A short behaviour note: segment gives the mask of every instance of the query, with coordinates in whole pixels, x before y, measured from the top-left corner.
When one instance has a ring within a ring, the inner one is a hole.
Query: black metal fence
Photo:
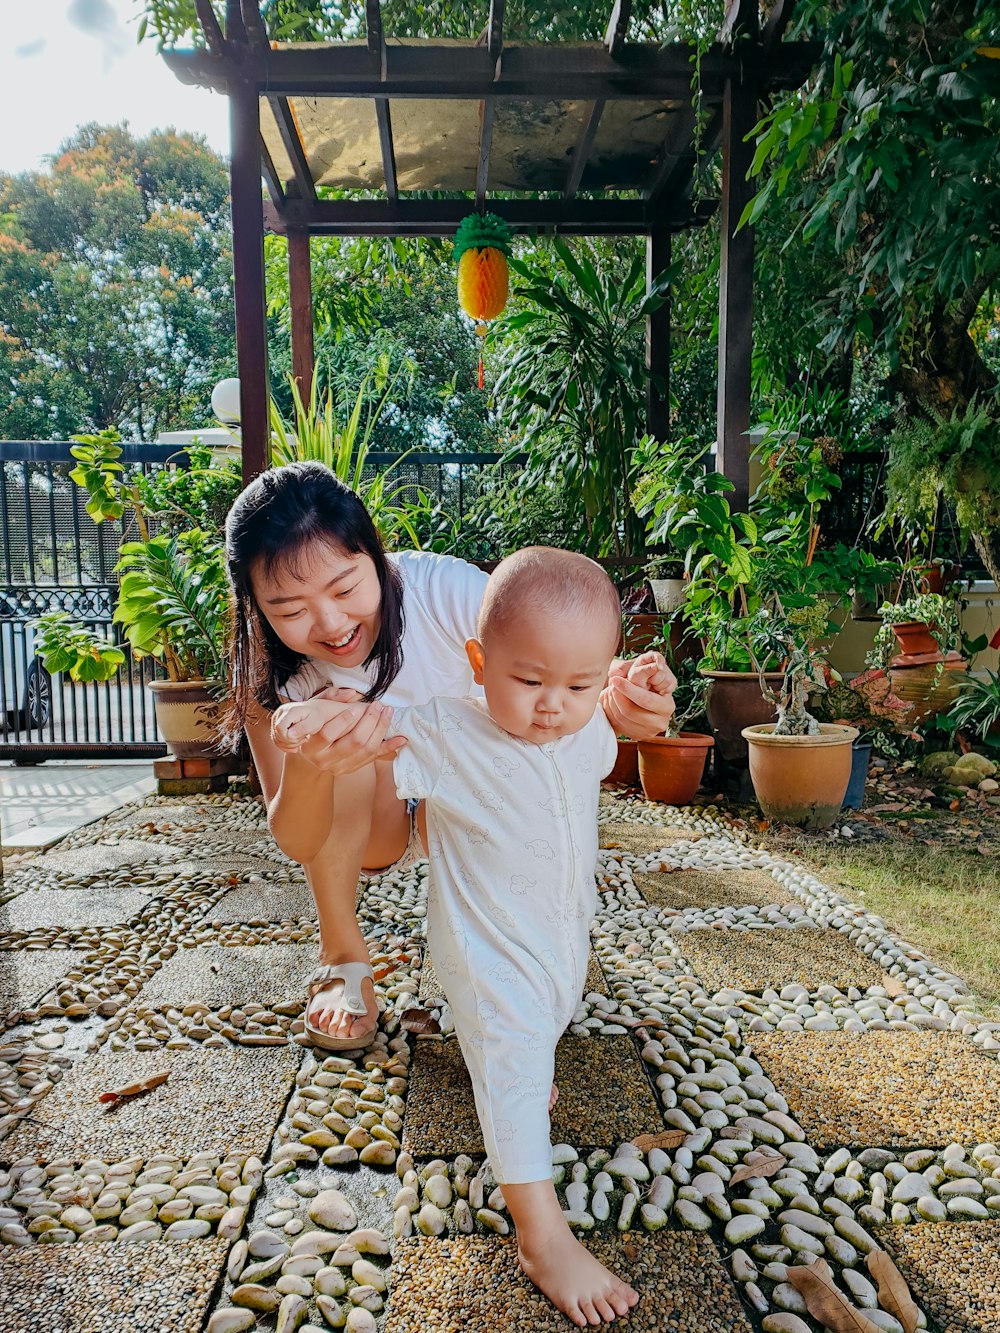
[[[67,442],[0,442],[0,757],[28,763],[46,758],[105,757],[150,758],[167,753],[156,727],[150,696],[144,685],[156,675],[155,662],[133,660],[130,649],[113,630],[112,614],[117,588],[114,572],[119,544],[133,534],[124,519],[95,525],[85,509],[87,494],[68,477],[74,463]],[[114,681],[79,685],[60,674],[51,677],[37,655],[33,619],[50,611],[60,611],[119,642],[127,659]],[[128,444],[123,447],[123,461],[144,471],[187,464],[187,455],[172,446]]]

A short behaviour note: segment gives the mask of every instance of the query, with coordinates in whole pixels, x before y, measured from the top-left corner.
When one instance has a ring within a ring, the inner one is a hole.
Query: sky
[[[0,173],[45,170],[47,161],[78,126],[93,121],[107,125],[126,121],[136,136],[171,127],[203,134],[212,148],[229,156],[228,101],[224,96],[180,83],[167,68],[152,39],[136,45],[139,0],[7,0],[4,4],[4,40],[0,47],[0,86],[3,90],[6,113],[0,125]]]

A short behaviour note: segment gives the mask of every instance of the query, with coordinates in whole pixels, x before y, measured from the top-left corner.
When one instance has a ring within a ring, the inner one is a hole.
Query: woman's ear
[[[471,638],[466,641],[465,647],[476,685],[483,685],[483,673],[485,661],[484,648],[478,639]]]

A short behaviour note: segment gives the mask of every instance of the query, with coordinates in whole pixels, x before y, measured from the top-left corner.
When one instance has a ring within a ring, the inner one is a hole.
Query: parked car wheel
[[[51,676],[41,663],[36,660],[31,663],[28,672],[24,703],[24,708],[28,726],[40,729],[47,725],[51,714],[52,696],[52,687]]]

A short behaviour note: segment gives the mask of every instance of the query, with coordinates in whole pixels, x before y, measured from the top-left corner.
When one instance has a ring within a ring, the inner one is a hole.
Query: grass
[[[957,848],[937,849],[918,843],[889,842],[854,846],[838,844],[802,849],[802,861],[830,886],[855,899],[884,920],[892,933],[922,950],[936,964],[964,979],[984,1008],[1000,1013],[1000,916],[997,909],[998,870],[995,859]]]

